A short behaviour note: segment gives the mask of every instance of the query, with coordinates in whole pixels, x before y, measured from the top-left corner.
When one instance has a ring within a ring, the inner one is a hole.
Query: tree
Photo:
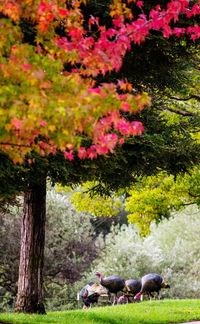
[[[188,173],[177,175],[176,178],[172,175],[168,175],[165,173],[161,173],[156,176],[150,177],[143,177],[134,187],[130,188],[129,195],[126,200],[125,207],[129,214],[128,217],[130,222],[137,224],[144,235],[149,233],[151,224],[152,222],[159,223],[164,218],[169,218],[173,210],[182,210],[185,206],[196,204],[199,208],[200,204],[200,197],[199,193],[200,183],[200,174],[199,167],[196,167]]]
[[[116,161],[122,153],[123,158],[114,172],[116,188],[123,187],[129,203],[127,209],[131,213],[129,220],[138,224],[143,234],[147,234],[151,221],[159,222],[162,217],[168,217],[172,208],[180,208],[186,204],[198,202],[198,194],[191,199],[192,192],[189,183],[193,183],[193,180],[196,176],[196,185],[198,189],[198,167],[194,174],[190,167],[199,162],[199,124],[200,120],[199,105],[200,100],[198,86],[200,80],[199,71],[199,44],[192,45],[188,38],[182,37],[180,41],[175,40],[173,36],[169,38],[161,38],[159,34],[151,33],[146,41],[139,45],[133,43],[131,51],[126,53],[122,67],[118,73],[114,72],[109,77],[110,79],[125,77],[139,90],[143,89],[151,94],[152,103],[150,113],[148,108],[143,110],[138,117],[143,123],[145,130],[140,140],[134,139],[134,143],[128,139],[119,154],[115,154]],[[110,211],[110,215],[114,215],[117,210],[111,205],[118,199],[108,182],[108,177],[104,177],[104,184],[101,177],[99,182],[87,183],[74,194],[72,198],[77,210],[89,210],[95,215],[104,215],[104,204]],[[154,200],[148,199],[148,191],[144,185],[147,181],[141,177],[148,175],[149,182],[157,182],[155,174],[161,170],[168,171],[158,177],[169,178],[174,191],[162,192],[162,184],[158,191],[154,190]],[[101,11],[105,20],[106,10],[105,2],[97,7],[93,4],[93,12]],[[129,185],[132,180],[131,191],[138,195],[138,199],[134,200],[134,194],[130,194]],[[99,194],[112,194],[115,198],[103,198]],[[146,200],[138,193],[138,187],[143,192]],[[149,9],[149,2],[144,4],[143,9]],[[101,76],[100,80],[109,80],[107,76]],[[161,205],[158,192],[163,196]],[[151,209],[148,217],[147,206]],[[157,199],[157,203],[153,207],[153,202]],[[124,194],[121,190],[117,195]],[[129,180],[126,176],[129,171]],[[150,175],[155,175],[151,180]],[[129,168],[132,160],[132,168]],[[172,196],[176,193],[176,199]],[[138,208],[138,214],[134,213]],[[158,211],[155,208],[159,205]],[[98,204],[99,200],[103,203]],[[180,191],[180,182],[182,187]]]
[[[150,233],[151,224],[154,223],[158,224],[162,219],[170,217],[172,211],[176,210],[180,210],[184,208],[188,205],[195,205],[200,206],[200,197],[199,193],[200,185],[200,173],[198,165],[184,173],[176,174],[178,175],[169,174],[165,171],[159,172],[155,175],[144,176],[144,175],[137,177],[135,182],[127,188],[124,188],[114,192],[109,197],[105,195],[101,195],[98,190],[99,183],[91,182],[87,182],[72,192],[71,197],[72,202],[78,211],[87,211],[97,217],[102,217],[104,214],[114,218],[120,211],[124,210],[127,216],[128,222],[131,223],[137,224],[141,234],[145,236]],[[95,186],[97,191],[95,194]]]
[[[76,155],[81,160],[87,158],[92,159],[106,154],[112,153],[116,146],[124,144],[124,138],[141,135],[144,129],[141,122],[126,118],[126,114],[138,112],[151,103],[146,93],[135,94],[132,85],[126,81],[96,85],[95,78],[114,70],[118,71],[122,64],[124,56],[131,47],[131,43],[141,44],[152,30],[160,33],[165,37],[187,34],[194,42],[199,36],[199,27],[194,24],[194,18],[199,12],[199,2],[183,0],[167,2],[165,7],[158,5],[152,7],[146,14],[142,11],[143,1],[127,1],[127,5],[121,1],[113,1],[110,6],[110,21],[111,27],[99,24],[98,17],[91,16],[88,21],[84,21],[81,5],[86,1],[22,1],[0,0],[2,38],[1,36],[1,53],[0,70],[1,97],[0,120],[1,126],[0,147],[16,164],[21,162],[21,167],[15,166],[13,170],[19,168],[17,176],[14,171],[14,178],[19,177],[19,187],[25,191],[18,292],[16,310],[27,312],[43,312],[42,293],[42,282],[45,223],[46,177],[54,174],[53,180],[61,179],[64,183],[59,167],[63,156],[68,162],[73,161]],[[187,28],[179,26],[179,15],[189,20]],[[65,170],[64,179],[71,173]],[[72,182],[79,178],[74,174]],[[131,13],[136,9],[136,17]]]

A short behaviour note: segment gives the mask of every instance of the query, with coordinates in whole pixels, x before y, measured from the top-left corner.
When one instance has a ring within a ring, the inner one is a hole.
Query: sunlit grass
[[[179,323],[194,320],[200,320],[200,300],[163,300],[161,301],[153,301],[151,302],[147,301],[139,303],[125,305],[101,307],[96,307],[89,310],[77,310],[61,312],[50,312],[46,315],[32,315],[9,313],[0,314],[0,323],[31,324],[46,323],[73,324],[86,323],[116,324],[120,323],[127,324],[164,324]]]

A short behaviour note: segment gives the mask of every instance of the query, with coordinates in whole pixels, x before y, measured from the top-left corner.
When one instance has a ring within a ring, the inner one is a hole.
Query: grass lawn
[[[10,313],[0,313],[0,323],[31,324],[44,323],[56,324],[54,323],[65,324],[90,324],[94,323],[109,324],[119,324],[117,323],[126,324],[161,324],[178,323],[195,320],[200,320],[200,300],[163,300],[159,301],[146,301],[139,303],[125,305],[101,307],[95,307],[89,310],[76,310],[61,312],[50,312],[46,315],[30,315]]]

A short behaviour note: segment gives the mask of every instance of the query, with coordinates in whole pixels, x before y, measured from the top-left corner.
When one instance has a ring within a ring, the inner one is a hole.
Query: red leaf
[[[84,147],[80,147],[80,149],[78,151],[78,157],[81,159],[85,159],[87,156],[86,148]]]
[[[179,37],[185,33],[185,28],[181,28],[175,27],[173,30],[173,34],[174,34],[178,37]]]
[[[95,145],[92,145],[91,147],[87,149],[87,154],[88,158],[93,159],[97,157],[97,153],[95,147]]]
[[[22,121],[16,118],[11,121],[11,125],[14,126],[15,129],[19,130],[20,129],[22,125]]]
[[[42,120],[40,123],[41,126],[45,127],[47,125],[46,121]]]
[[[144,1],[137,1],[136,4],[139,8],[142,8],[144,3],[142,2]]]
[[[69,11],[65,9],[61,8],[58,10],[59,15],[62,17],[68,16],[69,15]]]
[[[74,159],[74,155],[72,149],[71,151],[67,152],[69,151],[64,151],[63,153],[65,158],[70,161],[72,161]]]
[[[122,110],[125,111],[125,112],[130,110],[131,106],[130,104],[126,102],[122,102],[121,107]]]

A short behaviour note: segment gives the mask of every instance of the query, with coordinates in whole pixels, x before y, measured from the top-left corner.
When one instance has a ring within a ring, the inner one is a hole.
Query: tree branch
[[[166,106],[162,106],[162,107],[157,109],[161,110],[163,109],[174,113],[180,115],[187,117],[196,117],[197,115],[197,114],[187,111],[178,109],[178,111],[176,108],[176,110]]]
[[[171,96],[168,98],[180,101],[187,101],[191,99],[194,99],[200,101],[200,95],[193,94],[191,95],[190,96],[185,98],[181,98],[176,96]]]
[[[11,146],[24,147],[31,147],[31,145],[21,144],[14,143],[4,142],[0,142],[0,145],[7,145]]]

